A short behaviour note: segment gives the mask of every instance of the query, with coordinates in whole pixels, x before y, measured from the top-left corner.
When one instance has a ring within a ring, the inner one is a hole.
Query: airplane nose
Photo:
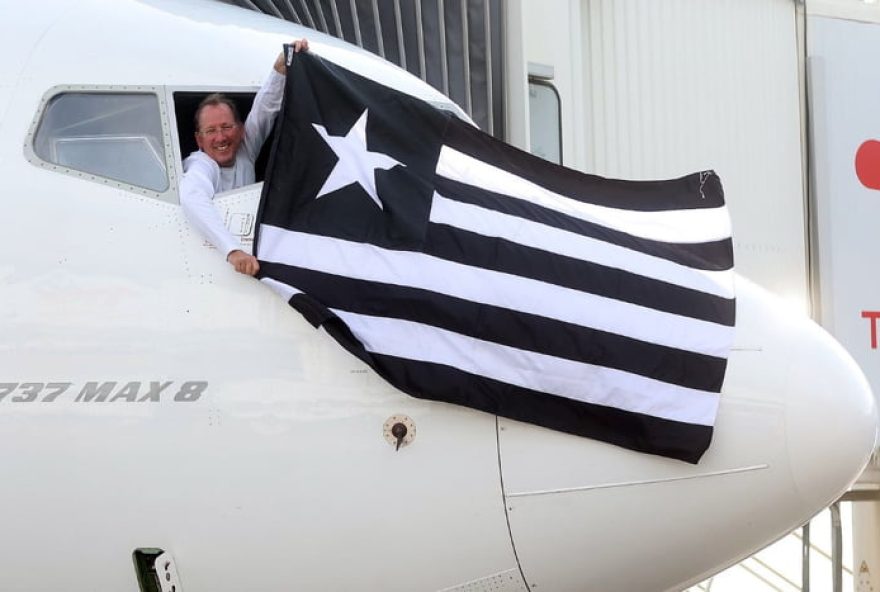
[[[792,347],[789,354],[792,359],[790,386],[786,403],[786,436],[793,478],[803,504],[808,507],[824,507],[833,502],[858,475],[876,444],[878,421],[876,402],[866,378],[852,357],[825,331],[813,323],[800,323],[788,329],[798,338],[789,340]],[[816,356],[809,353],[821,348],[825,355]]]
[[[806,521],[842,493],[857,478],[874,448],[878,423],[877,408],[865,377],[846,351],[822,329],[753,283],[737,278],[737,336],[729,360],[712,445],[697,465],[640,453],[499,418],[499,449],[508,522],[522,572],[529,586],[554,591],[600,590],[669,591],[683,589],[751,554]]]
[[[793,486],[799,498],[799,507],[809,515],[828,505],[843,493],[859,475],[876,445],[878,429],[878,412],[875,398],[864,374],[846,350],[821,327],[795,312],[783,302],[749,281],[738,278],[738,341],[743,347],[743,355],[764,359],[761,363],[747,365],[746,369],[752,376],[752,383],[759,384],[762,392],[756,394],[767,404],[784,407],[784,422],[777,431],[784,432],[784,446]],[[729,395],[746,397],[749,389],[735,376],[728,375],[721,401]]]

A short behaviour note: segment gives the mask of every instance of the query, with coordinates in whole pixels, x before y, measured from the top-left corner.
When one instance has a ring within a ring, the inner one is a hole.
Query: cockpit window
[[[139,94],[71,92],[57,95],[49,102],[35,136],[34,151],[41,159],[54,164],[159,192],[165,191],[169,186],[158,99],[154,94]]]
[[[194,116],[198,106],[205,97],[219,91],[211,90],[209,91],[175,91],[173,94],[181,158],[184,159],[190,154],[198,149],[194,134],[195,130]],[[235,103],[241,118],[245,120],[252,107],[256,93],[252,92],[243,92],[236,90],[221,90],[223,95]],[[263,181],[269,155],[271,151],[271,139],[273,134],[270,133],[267,140],[263,145],[260,153],[255,163],[255,179],[257,183]]]

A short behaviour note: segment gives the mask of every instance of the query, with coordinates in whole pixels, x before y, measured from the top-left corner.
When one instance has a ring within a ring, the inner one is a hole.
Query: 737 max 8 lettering
[[[80,402],[90,403],[119,402],[142,403],[147,402],[158,403],[162,401],[187,402],[194,402],[199,400],[207,389],[208,381],[88,381],[80,385],[63,381],[27,382],[0,382],[0,403],[51,403],[65,398]]]

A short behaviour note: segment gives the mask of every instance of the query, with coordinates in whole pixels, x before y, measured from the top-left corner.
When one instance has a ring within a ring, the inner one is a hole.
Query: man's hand
[[[274,66],[275,70],[282,75],[286,75],[286,59],[283,52],[281,52],[276,59]],[[308,40],[304,38],[300,40],[296,40],[292,43],[295,53],[309,51]]]
[[[259,270],[259,263],[255,257],[240,250],[233,250],[227,257],[227,261],[234,267],[237,272],[251,276],[254,276]]]

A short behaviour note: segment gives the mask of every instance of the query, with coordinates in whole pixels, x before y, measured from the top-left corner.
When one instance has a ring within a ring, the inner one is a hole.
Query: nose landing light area
[[[828,343],[828,356],[812,360],[807,358],[796,364],[787,408],[786,427],[792,474],[803,504],[809,507],[823,507],[832,503],[861,472],[876,444],[878,424],[876,403],[867,380],[856,363],[837,342],[833,341],[815,325],[808,327],[812,333],[821,333]]]
[[[712,445],[698,466],[633,452],[507,420],[500,420],[500,451],[511,533],[527,583],[546,590],[679,590],[736,562],[806,521],[842,493],[859,474],[873,449],[877,430],[877,409],[864,377],[847,353],[816,324],[786,312],[777,300],[747,281],[738,279],[737,344],[730,358]]]

